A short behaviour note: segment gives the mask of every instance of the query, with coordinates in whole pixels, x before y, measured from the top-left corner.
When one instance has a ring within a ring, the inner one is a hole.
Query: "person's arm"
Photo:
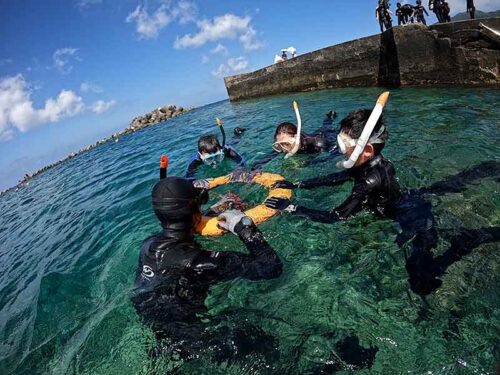
[[[347,171],[342,171],[340,172],[336,172],[329,175],[315,178],[295,183],[298,188],[305,189],[310,189],[322,186],[333,186],[340,185],[352,179]]]
[[[423,10],[428,17],[429,15],[427,11],[426,11],[425,7],[422,6]]]
[[[193,178],[195,174],[198,167],[203,164],[198,155],[199,154],[195,154],[191,160],[187,168],[187,170],[185,176],[187,178]]]
[[[232,147],[230,146],[226,146],[225,151],[226,156],[233,160],[233,161],[237,163],[237,167],[240,167],[245,165],[245,161],[243,157]]]
[[[363,209],[363,204],[365,201],[370,188],[369,184],[361,183],[354,187],[350,196],[339,206],[331,211],[310,209],[306,207],[293,205],[290,204],[290,200],[285,198],[269,198],[264,204],[269,208],[288,212],[293,215],[303,216],[315,222],[328,223],[332,223],[337,221],[346,220],[358,213]]]
[[[251,170],[261,169],[262,167],[271,161],[279,155],[280,153],[273,151],[273,152],[266,154],[262,159],[255,163],[254,164],[251,168]]]
[[[192,267],[197,272],[215,272],[219,280],[228,280],[239,277],[253,280],[270,279],[278,277],[282,272],[282,263],[278,255],[267,242],[255,224],[245,225],[243,218],[249,219],[240,211],[232,210],[218,216],[226,221],[220,223],[220,226],[238,236],[245,245],[250,254],[245,254],[233,252],[216,252],[204,251],[202,255],[198,257]]]

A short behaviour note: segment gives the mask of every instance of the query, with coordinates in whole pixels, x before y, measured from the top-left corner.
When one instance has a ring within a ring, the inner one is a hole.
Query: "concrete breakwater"
[[[47,165],[32,173],[27,173],[23,178],[18,181],[18,185],[4,190],[0,192],[0,195],[10,190],[14,189],[18,190],[24,186],[29,186],[29,180],[39,174],[64,162],[107,142],[118,142],[120,137],[130,134],[156,124],[163,122],[181,115],[195,108],[194,107],[186,108],[173,105],[165,105],[141,116],[135,117],[127,128],[123,130],[113,134],[79,150],[71,153],[66,157],[55,162]]]
[[[314,51],[250,73],[224,78],[230,100],[235,101],[272,95],[318,90],[332,88],[385,86],[390,87],[432,85],[465,85],[492,86],[500,84],[499,66],[500,62],[500,40],[493,30],[500,30],[500,18],[472,20],[426,26],[419,24],[411,24],[390,29],[381,34],[367,37]]]

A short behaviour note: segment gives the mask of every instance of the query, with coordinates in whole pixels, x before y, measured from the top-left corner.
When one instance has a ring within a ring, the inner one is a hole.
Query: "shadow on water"
[[[380,34],[380,48],[379,67],[377,83],[379,86],[390,87],[400,87],[401,82],[398,53],[394,35],[394,29],[391,28]]]

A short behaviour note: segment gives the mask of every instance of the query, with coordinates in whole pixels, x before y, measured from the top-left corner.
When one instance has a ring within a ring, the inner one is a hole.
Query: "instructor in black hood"
[[[206,325],[202,323],[200,318],[207,311],[204,302],[211,285],[219,282],[237,278],[252,280],[271,279],[280,276],[282,269],[282,264],[276,252],[271,248],[250,218],[240,211],[232,210],[219,215],[219,226],[238,236],[248,249],[248,254],[232,252],[216,252],[201,248],[194,240],[194,228],[201,218],[201,205],[207,202],[208,198],[206,191],[195,188],[189,180],[176,177],[169,177],[159,181],[154,187],[152,193],[152,202],[154,211],[162,226],[162,231],[144,240],[140,254],[139,265],[136,276],[136,288],[132,300],[137,311],[145,323],[153,329],[163,351],[176,351],[184,358],[188,358],[217,345],[213,341],[213,335],[207,338]]]

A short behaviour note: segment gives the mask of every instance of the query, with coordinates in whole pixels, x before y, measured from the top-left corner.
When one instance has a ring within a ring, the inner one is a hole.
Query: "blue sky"
[[[124,0],[120,1],[102,0],[0,0],[0,189],[14,185],[18,178],[118,130],[125,128],[133,117],[164,104],[193,105],[199,106],[228,98],[221,77],[253,70],[271,64],[275,54],[282,48],[295,46],[299,54],[355,38],[377,33],[378,25],[374,18],[376,0],[342,1],[270,1]],[[487,11],[500,8],[500,0],[476,0],[476,8]],[[465,0],[451,0],[453,13],[465,10]]]

